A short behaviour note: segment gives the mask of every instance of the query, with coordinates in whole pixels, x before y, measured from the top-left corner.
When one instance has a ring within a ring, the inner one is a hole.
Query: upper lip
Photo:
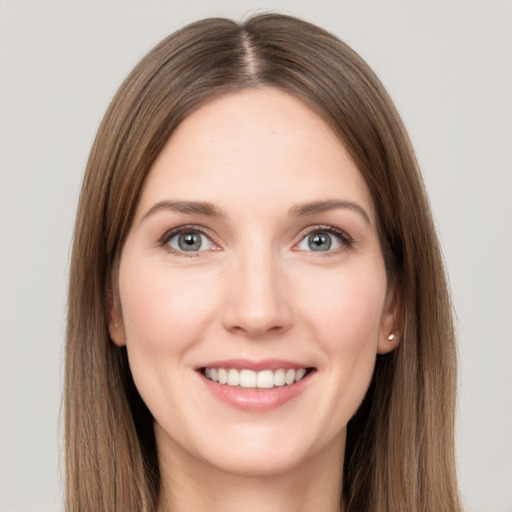
[[[311,368],[311,365],[289,360],[277,359],[249,360],[247,359],[231,359],[227,360],[218,360],[206,363],[195,368],[199,370],[203,368],[231,368],[240,370],[247,369],[257,372],[265,370],[292,369]]]

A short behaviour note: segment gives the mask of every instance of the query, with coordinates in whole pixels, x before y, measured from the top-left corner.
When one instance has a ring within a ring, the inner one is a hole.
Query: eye
[[[188,229],[183,231],[169,235],[165,241],[165,245],[167,245],[176,252],[197,252],[215,249],[215,246],[208,236],[197,230]]]
[[[313,231],[304,237],[297,246],[299,250],[307,251],[322,252],[334,251],[341,248],[350,246],[351,242],[350,238],[340,230],[331,228],[327,229],[322,229]]]

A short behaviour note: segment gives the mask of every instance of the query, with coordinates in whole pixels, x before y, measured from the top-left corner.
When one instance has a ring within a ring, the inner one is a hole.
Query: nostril
[[[277,336],[288,329],[285,325],[270,325],[266,322],[252,321],[248,321],[237,325],[227,326],[227,328],[231,333],[253,338],[258,339],[264,339],[267,337]]]

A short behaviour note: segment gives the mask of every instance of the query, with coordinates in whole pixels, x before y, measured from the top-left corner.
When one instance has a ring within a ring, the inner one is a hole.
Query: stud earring
[[[393,333],[389,335],[388,334],[387,340],[389,341],[393,341],[395,338],[395,334]]]

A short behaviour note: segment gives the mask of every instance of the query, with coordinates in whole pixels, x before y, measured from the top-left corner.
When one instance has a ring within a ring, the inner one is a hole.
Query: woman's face
[[[346,425],[359,406],[371,380],[376,354],[393,349],[395,342],[386,339],[393,330],[397,306],[394,287],[388,287],[372,201],[363,178],[339,139],[319,116],[294,97],[275,89],[263,88],[226,95],[209,102],[187,117],[174,133],[152,167],[122,253],[119,271],[119,306],[114,310],[110,330],[115,343],[126,344],[134,382],[155,420],[155,430],[160,456],[199,462],[236,474],[274,474],[300,467],[306,460],[338,461],[344,447]]]

